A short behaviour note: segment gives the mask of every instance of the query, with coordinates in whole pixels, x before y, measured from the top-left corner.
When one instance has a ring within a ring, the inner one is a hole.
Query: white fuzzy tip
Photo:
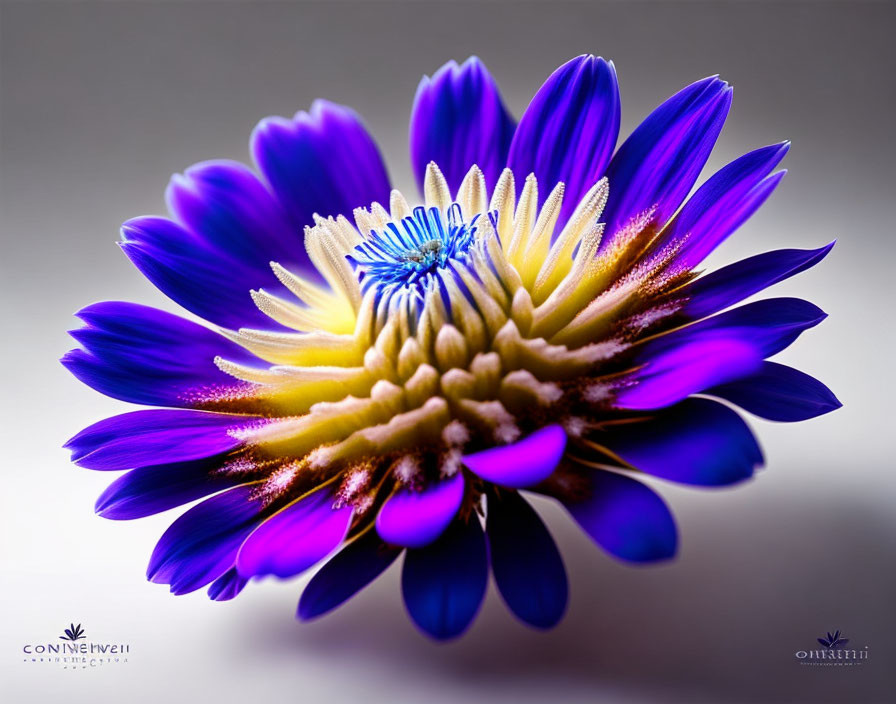
[[[565,419],[562,424],[564,429],[567,433],[569,435],[573,437],[581,437],[586,428],[586,422],[583,418],[576,416],[572,416]]]
[[[447,478],[455,476],[460,469],[462,464],[462,455],[460,451],[456,449],[451,449],[442,456],[440,471],[442,477]]]
[[[586,402],[593,403],[601,403],[606,401],[612,396],[612,387],[607,384],[595,383],[587,387],[583,393],[583,397]]]
[[[469,441],[470,437],[469,431],[463,423],[457,420],[453,420],[446,425],[442,432],[442,438],[446,445],[450,447],[462,447]]]
[[[494,435],[496,441],[504,444],[511,443],[518,439],[521,433],[520,429],[513,423],[502,423],[495,428]]]
[[[403,456],[396,464],[394,470],[394,474],[397,480],[404,484],[412,484],[419,473],[420,469],[419,464],[416,459],[410,456]]]

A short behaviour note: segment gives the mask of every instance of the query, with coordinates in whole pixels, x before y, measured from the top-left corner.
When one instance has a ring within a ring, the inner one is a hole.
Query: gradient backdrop
[[[258,3],[3,2],[2,10],[0,146],[2,150],[2,423],[0,687],[7,702],[453,702],[884,702],[896,692],[896,607],[893,430],[894,180],[894,5],[882,3],[364,3],[290,4]],[[547,75],[565,59],[589,51],[616,61],[623,101],[623,136],[660,101],[692,80],[718,72],[736,87],[733,111],[709,166],[712,170],[753,147],[792,138],[788,178],[762,211],[714,255],[713,265],[781,246],[816,247],[838,237],[839,244],[823,264],[773,291],[811,298],[831,316],[781,357],[829,383],[846,407],[824,418],[792,426],[755,421],[769,464],[754,481],[734,489],[707,491],[660,485],[681,524],[682,552],[674,564],[639,569],[617,564],[595,547],[555,507],[541,503],[567,560],[572,588],[569,614],[559,629],[543,635],[514,622],[492,587],[482,615],[464,639],[436,645],[417,633],[402,611],[396,568],[339,612],[308,626],[292,620],[302,580],[257,584],[231,604],[210,603],[202,592],[178,599],[143,579],[149,552],[173,514],[117,525],[94,516],[91,505],[111,477],[70,466],[60,445],[80,427],[127,408],[78,384],[56,361],[71,344],[65,333],[77,308],[102,299],[124,299],[173,308],[127,261],[115,245],[119,223],[132,215],[163,212],[162,193],[169,175],[207,157],[247,158],[247,136],[258,119],[270,114],[290,115],[319,96],[355,106],[379,140],[395,183],[412,191],[406,135],[410,104],[420,75],[476,52],[499,80],[508,104],[518,116]],[[91,637],[131,643],[129,664],[79,672],[22,662],[24,642],[53,640],[73,620]],[[872,653],[862,668],[800,668],[793,654],[834,628]]]

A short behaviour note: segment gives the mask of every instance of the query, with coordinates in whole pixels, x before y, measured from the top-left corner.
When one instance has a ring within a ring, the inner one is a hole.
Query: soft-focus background
[[[2,424],[0,685],[6,702],[292,701],[359,702],[885,702],[895,696],[896,524],[892,413],[894,268],[894,5],[885,3],[436,3],[3,2],[0,12],[0,168],[2,172]],[[257,120],[269,114],[289,115],[321,96],[356,107],[380,142],[395,184],[413,190],[406,148],[409,108],[420,74],[476,52],[498,78],[508,104],[518,117],[541,82],[560,62],[587,51],[615,60],[621,82],[624,137],[654,106],[687,83],[716,71],[736,86],[733,111],[706,174],[752,147],[792,138],[788,178],[762,211],[714,255],[713,265],[769,249],[840,243],[822,265],[773,291],[810,298],[831,315],[781,357],[826,381],[846,407],[821,419],[790,426],[754,421],[768,457],[768,468],[749,484],[718,492],[655,483],[678,515],[683,542],[679,559],[663,567],[633,568],[615,563],[587,540],[550,504],[542,507],[567,559],[573,593],[566,621],[548,634],[515,623],[492,588],[482,614],[465,638],[440,646],[420,637],[403,612],[396,567],[342,610],[309,626],[292,620],[302,580],[256,584],[231,604],[210,603],[202,592],[177,599],[142,576],[150,550],[173,514],[117,525],[94,516],[91,505],[111,477],[70,466],[60,444],[85,425],[126,408],[78,384],[59,364],[76,309],[103,298],[131,300],[173,309],[115,247],[118,224],[132,215],[163,212],[162,192],[170,174],[209,157],[247,158],[247,136]],[[23,643],[53,641],[69,622],[82,623],[89,637],[131,643],[130,663],[78,672],[23,661]],[[835,628],[872,656],[862,668],[801,668],[793,655]]]

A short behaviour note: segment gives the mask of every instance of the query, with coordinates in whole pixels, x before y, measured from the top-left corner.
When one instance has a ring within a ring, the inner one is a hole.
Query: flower
[[[411,619],[437,639],[456,637],[471,623],[482,601],[490,570],[508,607],[525,623],[545,629],[559,622],[567,604],[567,577],[555,542],[521,490],[556,498],[594,541],[616,558],[636,563],[669,559],[677,549],[676,524],[662,499],[636,477],[636,472],[695,486],[729,485],[747,479],[763,461],[759,446],[733,405],[766,419],[797,422],[840,407],[829,389],[802,372],[768,360],[826,315],[800,298],[775,298],[733,307],[751,295],[816,264],[831,249],[771,251],[700,276],[695,268],[756,210],[780,182],[787,142],[757,149],[721,169],[686,200],[722,128],[732,98],[728,84],[712,76],[688,86],[662,104],[616,149],[621,107],[613,64],[581,55],[551,74],[516,125],[481,61],[451,62],[419,84],[410,122],[411,157],[424,202],[415,206],[391,187],[380,153],[355,112],[323,100],[291,119],[267,118],[252,133],[251,150],[261,175],[236,162],[201,162],[173,178],[166,194],[172,217],[138,217],[123,224],[121,247],[137,268],[168,296],[214,328],[133,303],[104,302],[79,311],[84,326],[71,333],[81,345],[61,360],[80,380],[115,399],[162,408],[125,413],[92,425],[67,442],[77,464],[94,470],[128,470],[100,496],[95,510],[108,519],[134,519],[202,499],[169,526],[152,553],[147,576],[179,595],[207,586],[211,599],[233,599],[253,577],[290,578],[337,552],[310,580],[299,601],[299,618],[315,618],[349,599],[404,553],[401,588]]]

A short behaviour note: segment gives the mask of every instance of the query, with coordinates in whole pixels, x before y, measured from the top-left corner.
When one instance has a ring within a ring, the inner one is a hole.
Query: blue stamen
[[[416,207],[411,214],[398,222],[390,222],[380,231],[371,231],[364,242],[356,247],[347,258],[355,264],[363,294],[375,288],[375,303],[379,328],[387,316],[397,315],[400,309],[406,308],[410,325],[415,327],[423,308],[428,291],[434,290],[440,293],[447,309],[451,308],[444,279],[450,276],[461,289],[466,290],[454,269],[458,266],[465,266],[470,248],[475,240],[479,215],[474,216],[469,223],[465,222],[459,204],[453,203],[443,215],[438,208]],[[497,214],[489,214],[492,225],[496,220]]]
[[[425,288],[429,278],[445,268],[449,260],[465,261],[469,247],[473,243],[477,227],[478,214],[468,224],[464,221],[459,205],[455,203],[448,208],[446,222],[438,208],[415,207],[412,215],[402,219],[399,224],[390,223],[381,231],[372,231],[365,242],[357,246],[349,258],[357,265],[364,291],[375,285],[393,290],[403,287]]]

